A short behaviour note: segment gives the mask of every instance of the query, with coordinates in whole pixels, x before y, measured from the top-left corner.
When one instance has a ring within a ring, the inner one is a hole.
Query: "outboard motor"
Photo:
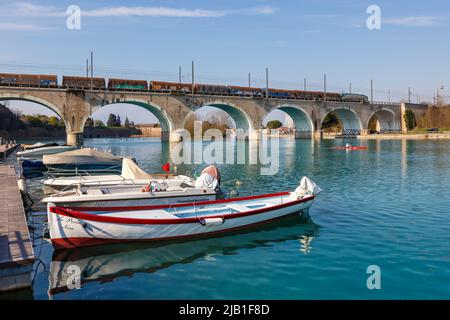
[[[220,196],[224,193],[223,192],[220,187],[221,176],[219,171],[217,167],[215,165],[211,165],[207,167],[202,171],[200,176],[196,179],[195,183],[195,187],[198,188],[211,188],[215,189],[219,197]]]

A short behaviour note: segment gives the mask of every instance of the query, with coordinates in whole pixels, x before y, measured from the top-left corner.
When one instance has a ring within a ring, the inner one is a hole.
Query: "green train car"
[[[108,84],[108,89],[113,90],[148,90],[148,82],[145,80],[137,80],[117,79],[109,79]]]

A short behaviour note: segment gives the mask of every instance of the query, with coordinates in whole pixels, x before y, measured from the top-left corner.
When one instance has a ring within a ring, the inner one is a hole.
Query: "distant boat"
[[[84,149],[74,150],[52,155],[43,155],[43,163],[47,168],[49,174],[58,175],[96,174],[100,174],[104,173],[111,174],[120,174],[122,165],[122,157],[119,157],[106,152],[99,151],[91,148],[82,148]]]
[[[75,146],[59,145],[55,143],[37,143],[32,145],[27,145],[23,147],[24,151],[18,151],[17,154],[18,157],[23,158],[37,160],[41,160],[44,155],[49,155],[74,150],[79,148]]]
[[[298,188],[293,192],[284,192],[255,196],[191,203],[183,203],[162,205],[106,208],[70,208],[59,207],[49,202],[47,207],[50,236],[53,245],[57,248],[69,248],[121,242],[154,241],[179,239],[203,236],[210,236],[220,233],[233,231],[273,220],[293,214],[303,213],[311,206],[316,194],[321,191],[309,178],[303,177]]]

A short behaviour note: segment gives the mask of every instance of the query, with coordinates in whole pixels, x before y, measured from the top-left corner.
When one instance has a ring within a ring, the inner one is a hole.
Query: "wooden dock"
[[[4,164],[0,164],[0,263],[0,292],[24,288],[31,286],[31,275],[33,268],[33,264],[35,259],[22,200],[18,185],[14,167]]]
[[[0,145],[0,160],[3,160],[18,147],[18,144],[14,144],[10,145]]]

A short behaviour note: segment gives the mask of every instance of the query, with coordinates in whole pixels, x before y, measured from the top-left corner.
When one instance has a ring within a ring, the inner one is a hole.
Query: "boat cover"
[[[43,156],[43,163],[46,165],[55,165],[78,164],[76,165],[85,164],[109,164],[120,165],[123,158],[104,152],[100,151],[90,148],[81,149],[54,154],[46,155]]]
[[[206,167],[202,172],[195,182],[195,187],[198,188],[209,188],[216,189],[220,184],[220,180],[221,178],[219,170],[213,165],[209,165],[211,166]]]
[[[30,150],[38,148],[54,146],[58,146],[58,144],[56,143],[45,143],[40,142],[30,145],[23,145],[24,150]]]
[[[136,180],[139,179],[154,179],[151,175],[147,173],[139,167],[136,164],[133,160],[128,158],[124,158],[122,161],[122,171],[121,176],[126,179]]]
[[[322,191],[321,188],[316,185],[312,180],[305,176],[300,180],[300,185],[296,188],[295,193],[300,196],[309,195],[316,195]]]

